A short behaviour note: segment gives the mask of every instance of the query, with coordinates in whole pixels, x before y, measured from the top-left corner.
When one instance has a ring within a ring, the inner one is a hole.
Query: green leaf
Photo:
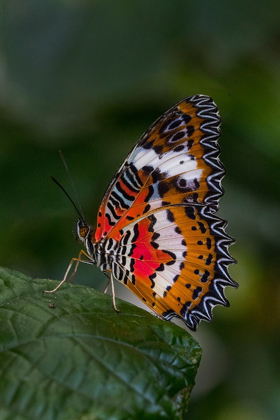
[[[145,311],[118,299],[117,304],[121,312],[117,314],[112,307],[112,298],[93,289],[69,284],[65,284],[54,294],[48,295],[41,293],[46,289],[52,289],[57,282],[46,280],[33,280],[23,274],[0,268],[0,420],[74,420],[107,419],[121,420],[130,419],[180,419],[185,414],[189,398],[201,356],[201,349],[193,337],[173,323],[162,321]]]

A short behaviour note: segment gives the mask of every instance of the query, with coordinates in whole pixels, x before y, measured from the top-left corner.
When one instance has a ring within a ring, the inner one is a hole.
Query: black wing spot
[[[206,244],[208,249],[211,249],[212,243],[210,238],[207,238],[206,240]]]
[[[155,269],[155,271],[164,271],[164,265],[165,264],[161,263],[158,268]]]
[[[203,284],[204,283],[208,281],[210,274],[211,273],[207,270],[206,269],[200,280]]]
[[[155,223],[156,225],[157,220],[155,216],[155,214],[154,216],[153,214],[148,217],[148,218],[150,221],[151,222],[148,228],[149,233],[150,232],[153,232],[154,228],[153,230]]]
[[[185,146],[184,145],[181,145],[177,146],[174,148],[174,152],[179,152],[184,150]]]
[[[185,207],[185,212],[186,216],[193,220],[195,220],[196,216],[195,215],[195,211],[193,207]]]
[[[148,188],[148,193],[145,199],[143,200],[146,202],[148,202],[152,196],[154,192],[154,189],[152,185],[151,184]]]
[[[195,289],[194,289],[192,297],[193,300],[196,300],[202,291],[202,287],[198,286],[200,287],[198,287]]]
[[[166,291],[164,291],[163,296],[164,297],[166,297],[167,293],[167,290],[168,292],[171,288],[171,286],[167,286],[166,289]]]
[[[177,119],[179,120],[176,120],[170,124],[168,128],[169,128],[169,130],[177,128],[181,125],[181,120]]]
[[[182,117],[183,120],[185,124],[187,124],[191,121],[192,117],[190,115],[186,114],[185,113]]]
[[[160,236],[160,234],[156,232],[154,232],[152,236],[152,241],[156,241]]]
[[[164,122],[159,130],[159,131],[161,134],[167,130],[168,128],[169,130],[170,124],[170,120],[166,120],[168,121]]]
[[[147,150],[151,149],[153,145],[153,140],[149,141],[143,144],[143,148]]]
[[[162,153],[163,149],[163,145],[156,145],[155,147],[154,145],[153,151],[154,149],[155,153],[159,154],[158,155]]]
[[[176,233],[181,234],[181,230],[177,225],[175,229],[174,229]]]
[[[128,256],[132,256],[136,247],[136,246],[137,245],[133,244],[132,243],[130,251],[128,255]],[[122,251],[124,254],[124,249]]]
[[[214,255],[210,254],[209,255],[205,262],[206,265],[210,265],[212,261],[213,257],[213,256]]]
[[[181,140],[185,137],[185,133],[182,131],[180,131],[178,132],[172,136],[168,142],[170,143],[174,143]]]
[[[167,212],[167,218],[172,224],[175,220],[174,215],[170,209],[168,209]]]
[[[155,286],[154,278],[156,277],[156,273],[153,273],[153,274],[149,276],[149,280],[150,279],[152,284],[151,287],[152,288],[156,287]]]
[[[199,187],[200,185],[197,179],[189,180],[187,180],[182,177],[178,177],[177,179],[175,178],[172,183],[178,191],[189,192],[196,191]],[[185,203],[192,202],[192,198],[189,196],[187,197],[185,197],[183,201]]]
[[[144,174],[149,174],[153,172],[154,169],[153,166],[145,166],[141,169],[146,173]]]
[[[158,185],[158,192],[161,198],[163,198],[163,197],[169,190],[169,186],[167,182],[165,181],[160,181]]]
[[[161,172],[159,168],[155,169],[152,173],[152,178],[154,183],[155,183],[161,180],[165,177],[165,174]]]
[[[147,204],[144,210],[144,213],[148,212],[150,209],[152,207],[148,204]]]
[[[201,231],[203,234],[206,233],[206,229],[205,226],[202,222],[198,222],[199,227]]]
[[[133,243],[138,239],[139,235],[139,233],[138,224],[135,224],[133,228],[134,234],[134,235],[131,241]]]
[[[189,125],[191,126],[186,127],[186,132],[188,137],[191,137],[193,135],[194,131],[194,126]]]
[[[189,151],[192,147],[194,142],[194,141],[195,140],[188,140],[187,145]]]
[[[130,261],[130,270],[132,274],[134,271],[135,260],[132,258]]]

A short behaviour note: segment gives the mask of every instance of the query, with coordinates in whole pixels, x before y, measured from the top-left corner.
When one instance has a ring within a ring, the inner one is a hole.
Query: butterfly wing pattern
[[[104,196],[98,214],[97,228],[92,242],[96,244],[100,260],[110,254],[112,256],[110,264],[114,277],[123,283],[149,307],[166,320],[177,317],[181,318],[191,330],[195,330],[201,320],[211,321],[213,307],[217,305],[230,305],[223,292],[226,286],[237,287],[237,283],[229,276],[228,265],[234,262],[228,251],[228,247],[234,242],[225,232],[226,222],[215,215],[220,198],[223,194],[221,183],[225,170],[219,159],[219,147],[217,143],[220,133],[220,119],[217,107],[210,97],[203,95],[195,95],[182,100],[159,118],[143,135],[132,150],[113,179]]]

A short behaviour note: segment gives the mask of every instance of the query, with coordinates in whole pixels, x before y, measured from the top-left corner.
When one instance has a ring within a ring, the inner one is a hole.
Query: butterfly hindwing
[[[156,121],[143,135],[128,156],[105,193],[98,215],[98,225],[95,235],[97,242],[101,238],[107,236],[116,225],[119,230],[135,219],[164,206],[175,204],[203,204],[208,206],[211,211],[217,211],[218,201],[223,192],[221,185],[221,180],[224,175],[224,169],[218,158],[219,150],[217,143],[220,132],[220,119],[217,107],[211,98],[203,95],[197,95],[185,99],[177,104]]]
[[[212,317],[212,307],[216,305],[228,306],[228,302],[224,295],[224,287],[229,286],[236,286],[236,284],[230,277],[227,270],[227,266],[234,261],[228,253],[228,246],[232,243],[232,239],[224,233],[225,222],[212,214],[206,207],[198,206],[175,206],[160,210],[140,220],[133,223],[124,230],[119,246],[117,259],[113,269],[114,275],[125,284],[143,301],[165,319],[176,317],[182,318],[189,328],[195,330],[198,323],[203,319],[210,321]]]

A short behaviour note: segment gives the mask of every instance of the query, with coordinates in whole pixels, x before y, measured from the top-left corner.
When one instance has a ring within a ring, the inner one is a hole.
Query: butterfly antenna
[[[63,154],[61,150],[59,150],[59,153],[66,170],[71,183],[74,191],[75,195],[79,208],[80,211],[78,212],[81,216],[82,214],[82,219],[85,220],[84,216],[80,202],[75,185],[69,171],[66,161]],[[69,198],[68,194],[67,195]],[[72,199],[71,201],[73,202]]]
[[[70,201],[74,207],[80,217],[83,221],[85,220],[83,216],[72,199],[64,188],[55,178],[51,176],[51,178],[61,189]]]

